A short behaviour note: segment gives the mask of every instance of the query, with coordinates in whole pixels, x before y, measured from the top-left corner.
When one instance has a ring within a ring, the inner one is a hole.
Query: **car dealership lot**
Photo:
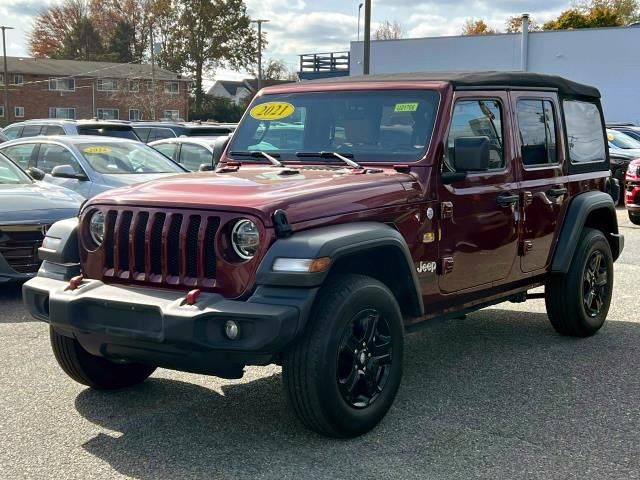
[[[617,211],[627,249],[616,265],[614,302],[606,326],[593,338],[582,340],[559,337],[549,325],[541,299],[517,305],[505,304],[471,315],[466,319],[434,324],[407,337],[404,380],[397,400],[380,426],[362,438],[346,441],[328,440],[308,431],[297,422],[282,392],[279,367],[250,368],[239,382],[159,369],[143,386],[116,392],[96,392],[74,383],[58,369],[49,346],[47,326],[26,316],[17,287],[0,286],[0,478],[373,478],[640,478],[640,324],[638,292],[640,273],[640,228],[631,225],[624,210]]]

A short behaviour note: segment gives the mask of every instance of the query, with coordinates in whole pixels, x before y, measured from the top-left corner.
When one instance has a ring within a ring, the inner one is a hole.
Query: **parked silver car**
[[[14,139],[44,135],[91,135],[124,138],[135,140],[140,140],[129,122],[100,120],[44,119],[33,119],[14,123],[6,127],[2,130],[3,134],[10,140]]]
[[[55,136],[53,137],[35,137],[10,141],[0,145],[0,151],[6,155],[37,179],[68,188],[87,198],[113,188],[147,181],[173,174],[185,173],[186,169],[141,142],[125,139],[95,136]]]
[[[213,170],[217,164],[228,141],[228,136],[219,136],[215,137],[184,137],[167,139],[150,142],[148,145],[184,167],[190,171],[209,170]]]

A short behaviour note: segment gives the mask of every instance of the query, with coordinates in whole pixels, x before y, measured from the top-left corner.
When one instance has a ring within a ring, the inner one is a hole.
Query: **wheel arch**
[[[606,193],[597,191],[598,192],[588,192],[578,195],[569,206],[553,257],[551,271],[555,273],[566,273],[569,269],[581,233],[584,228],[592,228],[602,231],[605,235],[611,248],[614,261],[619,257],[624,245],[624,239],[619,233],[616,211],[612,197]]]
[[[419,316],[423,314],[424,308],[417,275],[407,243],[399,232],[388,225],[375,222],[358,222],[350,224],[345,224],[316,228],[296,233],[290,237],[278,239],[271,247],[259,267],[256,279],[257,285],[311,287],[319,287],[332,275],[343,273],[353,273],[367,275],[380,281],[388,287],[396,298],[403,314],[407,316]],[[320,258],[331,257],[331,265],[325,272],[312,273],[274,272],[272,267],[276,258]]]

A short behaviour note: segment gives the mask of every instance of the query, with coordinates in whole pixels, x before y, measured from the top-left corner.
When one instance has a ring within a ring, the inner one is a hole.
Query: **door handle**
[[[555,187],[550,189],[546,192],[547,196],[552,197],[558,197],[564,195],[568,193],[568,189],[565,187]]]
[[[497,202],[499,205],[504,207],[513,205],[517,203],[519,199],[519,195],[515,194],[507,193],[503,193],[497,197]]]

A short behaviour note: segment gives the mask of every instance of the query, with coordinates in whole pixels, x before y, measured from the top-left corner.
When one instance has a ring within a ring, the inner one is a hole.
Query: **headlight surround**
[[[241,219],[235,223],[231,232],[231,243],[235,253],[243,260],[249,260],[255,256],[260,244],[260,236],[257,224],[250,220],[246,219]]]
[[[103,212],[96,210],[91,215],[89,221],[89,233],[94,244],[99,247],[103,243],[105,234],[105,216]]]

